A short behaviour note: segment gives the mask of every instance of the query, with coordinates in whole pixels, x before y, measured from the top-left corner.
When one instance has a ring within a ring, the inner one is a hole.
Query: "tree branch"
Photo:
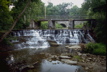
[[[0,38],[0,42],[2,42],[5,37],[12,31],[18,21],[25,11],[30,4],[31,0],[28,0],[28,1],[24,9],[23,10],[14,21],[12,27]]]

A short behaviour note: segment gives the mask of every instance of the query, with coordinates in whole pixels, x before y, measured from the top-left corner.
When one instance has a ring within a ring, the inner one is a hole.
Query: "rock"
[[[61,56],[58,58],[63,59],[70,59],[72,57],[66,56]]]
[[[86,54],[82,54],[82,57],[86,57],[88,55]]]
[[[77,61],[73,61],[68,59],[61,59],[61,61],[65,63],[70,64],[76,65],[77,63]]]
[[[88,60],[92,60],[92,58],[88,58]]]
[[[90,68],[86,67],[84,68],[87,70]]]
[[[32,65],[25,65],[20,68],[19,69],[21,72],[22,70],[27,68],[28,69],[33,69],[35,67]]]
[[[83,53],[77,52],[77,53],[80,57],[82,54]]]
[[[70,46],[65,46],[67,48]]]
[[[53,59],[57,59],[58,60],[59,59],[57,55],[53,55],[49,58]]]
[[[52,62],[52,59],[48,59],[49,62]]]
[[[83,51],[84,51],[86,47],[84,43],[81,43],[79,44],[82,50]]]
[[[86,61],[82,60],[83,63]]]
[[[51,46],[60,46],[55,42],[57,41],[53,41],[49,40],[48,41]]]
[[[39,61],[35,62],[34,61],[33,65],[36,65],[38,62]]]
[[[78,45],[73,46],[67,47],[67,48],[71,49],[80,50],[82,48]]]

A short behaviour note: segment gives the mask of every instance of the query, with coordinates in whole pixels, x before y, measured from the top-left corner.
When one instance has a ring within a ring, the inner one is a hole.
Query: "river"
[[[13,45],[10,50],[2,52],[0,52],[0,72],[85,72],[82,66],[70,64],[64,62],[63,63],[59,57],[61,54],[68,53],[73,53],[64,47],[67,45],[78,45],[80,43],[88,43],[89,41],[88,39],[84,38],[84,31],[82,30],[36,30],[33,29],[29,30],[25,30],[13,31],[9,34],[17,39],[11,40],[11,42]],[[51,46],[48,40],[56,42],[59,45],[57,46]],[[56,58],[52,58],[54,55],[57,56]]]

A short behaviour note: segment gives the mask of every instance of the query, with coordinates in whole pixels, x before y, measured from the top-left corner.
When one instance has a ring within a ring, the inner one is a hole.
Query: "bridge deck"
[[[66,19],[50,19],[52,21],[85,21],[96,20],[94,19],[72,19],[74,20]],[[40,21],[48,21],[49,19],[39,19],[41,20],[37,20]]]

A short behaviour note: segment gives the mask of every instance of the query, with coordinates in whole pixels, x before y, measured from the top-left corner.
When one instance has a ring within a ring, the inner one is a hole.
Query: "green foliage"
[[[43,21],[45,22],[41,22],[41,24],[40,28],[43,29],[48,29],[48,21]],[[63,26],[59,24],[55,24],[55,28],[58,29],[60,29],[65,28]]]
[[[18,21],[14,29],[24,29],[29,26],[30,22],[30,21],[34,19],[34,20],[38,18],[37,17],[38,15],[42,15],[44,12],[44,7],[43,9],[44,5],[41,1],[42,0],[31,0],[31,3],[30,0],[0,0],[0,30],[9,30],[9,29],[12,25],[13,22],[17,17],[23,10],[28,2],[30,2],[30,5],[29,5],[24,13]],[[14,6],[14,7],[10,12],[9,8],[10,4],[13,4]]]
[[[70,12],[69,12],[71,16],[76,16],[80,15],[80,8],[77,7],[79,6],[74,5],[76,6],[73,6],[70,10]]]
[[[63,26],[59,24],[55,24],[55,28],[58,29],[63,29],[64,27]]]
[[[2,44],[5,45],[12,45],[10,46],[14,45],[9,41],[13,40],[17,40],[18,38],[19,37],[14,37],[10,35],[9,36],[3,39]]]
[[[26,27],[28,27],[30,23],[30,21],[35,20],[39,14],[40,15],[44,13],[43,9],[44,11],[43,6],[44,8],[44,3],[41,2],[41,0],[0,0],[0,31],[6,31],[10,29],[11,28],[12,28],[13,21],[16,21],[17,22],[14,28],[14,29],[18,29],[16,30],[21,29],[26,29]],[[9,39],[7,38],[5,38],[3,42],[6,44],[7,43],[8,45],[9,41],[8,43]],[[12,3],[14,6],[14,7],[11,11],[9,8]],[[17,19],[19,15],[19,14],[22,16],[19,18],[21,19]],[[5,33],[0,33],[0,37],[1,36]],[[26,5],[27,7],[27,8],[25,11],[24,10],[25,9]],[[24,11],[24,13],[22,15],[19,13],[22,13],[23,12]],[[30,5],[29,6],[27,6],[28,4],[29,2]]]
[[[10,27],[12,23],[13,19],[11,15],[11,12],[9,11],[9,7],[7,6],[11,3],[9,1],[5,0],[0,0],[0,30],[8,30]]]
[[[76,55],[74,56],[73,57],[73,58],[78,60],[79,61],[83,60],[82,59],[80,56]]]
[[[1,42],[4,44],[9,45],[14,45],[10,42],[10,38],[3,38],[5,39]]]
[[[96,41],[99,42],[106,44],[106,10],[105,9],[106,5],[104,4],[106,4],[106,0],[84,0],[86,1],[82,4],[82,8],[86,13],[87,11],[87,15],[90,16],[87,18],[91,18],[96,19],[96,26],[93,30],[96,36]],[[105,7],[104,8],[104,6],[105,6]],[[94,11],[95,10],[97,11]]]
[[[98,13],[96,13],[94,17],[97,19],[97,24],[95,29],[94,30],[96,34],[97,40],[99,42],[105,43],[106,45],[106,13],[102,12]]]
[[[47,15],[69,15],[70,10],[68,9],[70,8],[66,8],[72,6],[72,3],[63,3],[55,6],[54,7],[52,3],[49,3],[47,7],[46,8],[47,13],[46,11]]]
[[[82,28],[83,26],[83,24],[75,24],[75,27],[73,28]]]
[[[17,23],[14,29],[24,29],[29,26],[31,20],[36,20],[38,15],[44,14],[43,13],[44,11],[43,10],[44,4],[40,1],[42,0],[35,1],[37,0],[33,0],[29,3],[31,4],[28,6],[26,10]],[[15,20],[19,14],[24,8],[28,2],[30,0],[21,0],[13,2],[15,6],[12,10],[12,15]]]
[[[86,47],[85,52],[87,52],[98,55],[106,55],[106,46],[104,44],[98,43],[89,43],[85,45],[87,46]]]
[[[48,22],[46,20],[45,22],[41,22],[41,24],[40,28],[43,29],[48,29]]]

